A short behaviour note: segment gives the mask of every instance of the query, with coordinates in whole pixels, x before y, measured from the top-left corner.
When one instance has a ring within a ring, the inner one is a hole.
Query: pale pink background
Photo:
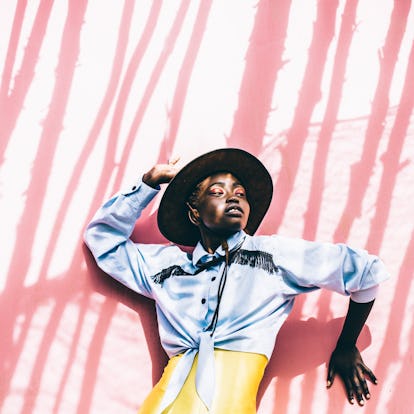
[[[328,293],[314,293],[300,299],[282,331],[259,393],[259,413],[376,413],[412,414],[414,408],[412,392],[413,381],[414,159],[414,5],[404,0],[283,0],[169,1],[1,0],[0,5],[0,120],[0,327],[0,411],[5,414],[26,413],[135,413],[162,369],[165,358],[159,346],[152,303],[123,288],[97,269],[82,241],[82,231],[98,206],[109,196],[131,182],[158,161],[165,161],[174,154],[181,155],[183,164],[195,156],[217,147],[234,146],[250,150],[266,164],[274,178],[275,194],[268,216],[259,231],[328,241],[345,242],[381,255],[393,277],[384,284],[359,342],[365,359],[379,377],[380,385],[371,387],[372,400],[363,408],[349,406],[338,380],[330,391],[325,390],[326,363],[336,339],[348,299]],[[133,235],[136,240],[164,242],[155,226],[157,197]]]

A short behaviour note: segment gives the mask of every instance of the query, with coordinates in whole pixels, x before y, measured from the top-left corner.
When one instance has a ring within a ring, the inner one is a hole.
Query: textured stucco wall
[[[300,299],[282,331],[259,392],[259,413],[400,413],[412,413],[413,319],[414,221],[411,207],[414,196],[414,53],[414,8],[409,1],[331,0],[189,1],[99,1],[71,0],[67,2],[10,0],[0,2],[0,213],[0,306],[1,330],[0,413],[134,413],[160,373],[166,360],[158,342],[153,304],[118,285],[97,269],[82,241],[83,229],[98,206],[109,196],[157,163],[175,154],[181,155],[182,163],[207,150],[227,146],[243,147],[258,156],[271,171],[276,188],[272,206],[259,232],[347,243],[381,255],[393,277],[384,284],[359,342],[365,360],[378,376],[380,385],[371,387],[372,399],[364,408],[350,407],[338,380],[331,390],[325,390],[326,364],[346,311],[347,299],[330,293],[314,293]],[[155,226],[157,198],[145,213],[134,234],[135,241],[164,242]]]

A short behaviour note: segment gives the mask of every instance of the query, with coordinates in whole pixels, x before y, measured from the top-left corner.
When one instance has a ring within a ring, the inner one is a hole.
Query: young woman
[[[256,394],[268,360],[272,354],[277,333],[288,315],[298,294],[324,288],[350,296],[350,304],[343,328],[330,361],[327,382],[329,387],[337,373],[346,386],[348,401],[361,403],[370,398],[366,377],[376,384],[376,377],[364,363],[355,344],[373,304],[379,283],[387,278],[388,274],[378,257],[342,244],[312,242],[278,236],[253,236],[271,203],[273,185],[269,173],[259,160],[247,152],[237,149],[219,149],[200,156],[178,171],[174,163],[156,165],[128,192],[114,196],[100,208],[86,230],[85,240],[100,267],[120,282],[137,292],[155,300],[161,341],[170,359],[162,377],[141,407],[140,413],[256,413]],[[156,194],[163,183],[169,183],[158,209],[158,225],[164,236],[174,244],[166,245],[148,245],[131,242],[130,236],[142,211]],[[177,245],[194,246],[192,254],[185,253]]]

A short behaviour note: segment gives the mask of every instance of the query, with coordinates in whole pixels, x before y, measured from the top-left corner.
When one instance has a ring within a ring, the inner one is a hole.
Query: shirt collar
[[[217,248],[214,254],[210,254],[205,250],[200,241],[199,241],[196,246],[193,252],[192,261],[194,266],[196,266],[200,259],[207,257],[211,258],[219,256],[224,256],[225,253],[221,245]],[[242,243],[246,237],[246,233],[242,230],[232,235],[228,240],[227,238],[227,243],[230,251],[231,251]]]

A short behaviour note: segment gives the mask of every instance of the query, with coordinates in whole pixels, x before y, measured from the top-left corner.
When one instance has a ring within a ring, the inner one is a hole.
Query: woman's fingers
[[[168,164],[170,165],[174,165],[180,160],[180,156],[178,155],[174,155],[173,157],[168,160]]]

